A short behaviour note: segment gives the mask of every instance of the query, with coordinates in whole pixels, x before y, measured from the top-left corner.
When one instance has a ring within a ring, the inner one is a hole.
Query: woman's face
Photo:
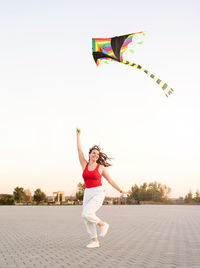
[[[93,161],[97,161],[99,157],[99,151],[95,149],[93,150],[92,151],[89,155],[90,160]]]

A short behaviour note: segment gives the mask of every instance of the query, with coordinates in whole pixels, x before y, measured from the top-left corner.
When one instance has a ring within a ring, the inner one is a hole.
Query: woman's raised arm
[[[76,130],[77,134],[77,147],[79,159],[81,165],[83,170],[84,170],[85,167],[87,163],[86,158],[85,160],[84,155],[82,151],[80,139],[80,133],[81,133],[80,129],[78,129]]]

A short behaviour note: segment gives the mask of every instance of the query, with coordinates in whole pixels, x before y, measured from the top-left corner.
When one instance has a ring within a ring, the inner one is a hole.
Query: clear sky
[[[88,149],[95,144],[101,145],[105,153],[114,158],[113,166],[108,169],[111,177],[122,189],[127,190],[135,183],[140,185],[144,182],[158,181],[172,188],[171,197],[184,196],[190,189],[194,191],[200,187],[200,169],[199,165],[200,153],[200,90],[199,81],[200,43],[200,1],[191,0],[147,1],[143,0],[105,1],[74,1],[61,0],[11,1],[0,1],[0,151],[0,193],[11,193],[16,186],[28,187],[32,192],[39,187],[49,195],[54,191],[63,190],[68,195],[75,193],[77,183],[82,181],[81,168],[77,158],[75,128],[80,126],[83,151],[87,157]],[[92,57],[92,37],[110,37],[144,30],[146,34],[144,44],[135,49],[134,55],[126,51],[124,58],[140,64],[174,88],[175,93],[167,99],[157,84],[143,72],[122,64],[111,62],[107,65],[103,63],[97,68]],[[119,196],[117,192],[103,178],[103,183],[107,195]]]

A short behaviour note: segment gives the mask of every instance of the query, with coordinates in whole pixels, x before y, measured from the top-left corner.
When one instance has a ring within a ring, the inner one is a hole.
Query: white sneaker
[[[108,223],[104,223],[104,224],[105,225],[100,227],[101,232],[100,230],[100,236],[103,237],[106,235],[109,227],[109,224]]]
[[[95,248],[100,247],[98,240],[97,242],[93,241],[85,247],[90,248]]]

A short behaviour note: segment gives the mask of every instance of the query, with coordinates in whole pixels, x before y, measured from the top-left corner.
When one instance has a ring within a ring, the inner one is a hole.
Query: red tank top
[[[96,168],[94,170],[90,171],[88,169],[88,162],[84,170],[82,175],[85,183],[85,187],[87,188],[98,187],[98,186],[102,186],[101,179],[101,175],[98,170],[99,166],[99,164],[97,164]]]

